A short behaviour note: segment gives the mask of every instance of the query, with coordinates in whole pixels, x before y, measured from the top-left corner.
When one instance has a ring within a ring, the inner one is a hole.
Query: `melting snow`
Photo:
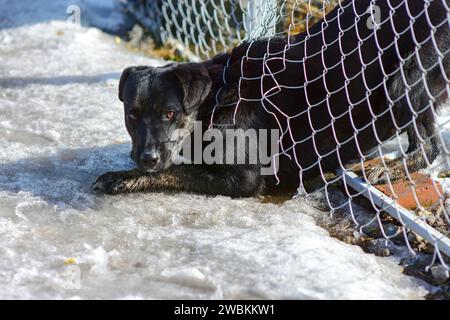
[[[358,247],[346,244],[331,237],[314,222],[314,215],[325,214],[312,208],[300,199],[289,201],[282,205],[264,204],[255,199],[232,200],[225,197],[206,197],[197,195],[152,193],[100,198],[91,192],[90,185],[97,176],[105,171],[133,167],[128,157],[130,145],[123,123],[122,107],[117,98],[118,76],[126,66],[139,64],[158,65],[163,62],[129,52],[116,44],[113,38],[93,28],[73,27],[65,23],[66,7],[75,1],[0,1],[0,240],[0,298],[227,298],[375,298],[421,298],[427,293],[426,288],[419,280],[402,275],[402,269],[394,258],[381,258],[366,254]]]

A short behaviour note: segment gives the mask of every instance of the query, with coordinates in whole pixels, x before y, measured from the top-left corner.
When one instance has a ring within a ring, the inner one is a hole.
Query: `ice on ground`
[[[66,4],[72,1],[24,1],[12,3],[0,0],[0,240],[0,298],[64,298],[69,299],[92,298],[140,298],[145,299],[168,298],[281,298],[304,299],[330,298],[345,299],[411,299],[422,298],[428,290],[420,280],[402,275],[402,269],[394,258],[381,258],[365,253],[358,247],[346,244],[330,237],[326,231],[316,225],[313,217],[322,213],[312,208],[301,199],[291,200],[282,205],[264,204],[255,199],[234,200],[224,197],[208,197],[186,194],[165,194],[157,193],[99,197],[91,193],[90,186],[98,175],[108,170],[129,168],[133,165],[129,159],[130,143],[123,124],[122,107],[117,98],[118,77],[125,66],[141,64],[158,65],[161,61],[143,57],[127,51],[116,44],[112,38],[93,28],[73,28],[64,21]],[[16,24],[8,22],[21,6],[27,6],[21,11],[22,22]],[[26,14],[30,16],[39,17],[39,21],[30,21]]]
[[[15,2],[8,0],[0,0],[0,20],[1,28],[15,28],[20,26],[33,24],[55,20],[65,20],[72,23],[93,26],[100,28],[109,32],[123,34],[132,27],[133,21],[128,16],[123,14],[123,10],[120,3],[124,0],[34,0],[23,0]]]

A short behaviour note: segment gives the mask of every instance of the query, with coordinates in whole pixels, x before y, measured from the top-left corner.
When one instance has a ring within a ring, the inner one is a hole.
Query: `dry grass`
[[[286,10],[288,14],[285,20],[284,27],[286,31],[291,25],[291,34],[295,35],[296,34],[306,31],[307,22],[310,27],[323,18],[327,14],[334,9],[336,5],[341,1],[339,0],[331,0],[327,1],[319,0],[309,2],[291,0],[287,2],[287,8]]]
[[[307,22],[310,27],[318,21],[323,18],[323,16],[331,11],[341,0],[313,0],[309,1],[301,0],[286,0],[284,3],[283,9],[280,13],[282,17],[281,21],[277,27],[277,32],[283,32],[287,33],[290,28],[290,34],[293,35],[300,33],[306,30],[306,26]],[[147,37],[138,42],[134,41],[127,42],[127,47],[131,50],[135,50],[140,51],[149,56],[162,58],[166,60],[179,61],[187,61],[183,54],[172,43],[166,43],[161,46],[155,44],[151,39]],[[214,47],[218,52],[223,49],[219,44],[215,44]]]

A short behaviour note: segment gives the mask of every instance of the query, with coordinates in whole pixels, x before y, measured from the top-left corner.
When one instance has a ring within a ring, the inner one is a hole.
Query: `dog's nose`
[[[141,162],[142,166],[150,168],[153,168],[157,164],[159,160],[159,156],[157,152],[146,152],[148,153],[143,153],[141,156]]]

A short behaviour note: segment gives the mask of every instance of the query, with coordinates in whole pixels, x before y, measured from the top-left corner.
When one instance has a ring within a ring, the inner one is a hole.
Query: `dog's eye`
[[[174,111],[168,111],[166,114],[166,118],[170,120],[174,119],[176,115],[176,112]]]
[[[127,116],[128,120],[133,121],[133,122],[138,120],[139,119],[139,115],[135,113],[129,113]]]

